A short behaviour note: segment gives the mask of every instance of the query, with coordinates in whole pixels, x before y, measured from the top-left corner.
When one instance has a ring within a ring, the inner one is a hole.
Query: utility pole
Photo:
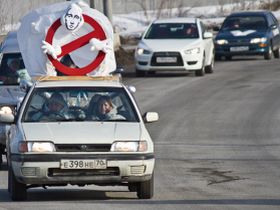
[[[112,0],[103,0],[103,11],[104,13],[112,24]]]
[[[90,0],[90,7],[95,9],[95,0]]]

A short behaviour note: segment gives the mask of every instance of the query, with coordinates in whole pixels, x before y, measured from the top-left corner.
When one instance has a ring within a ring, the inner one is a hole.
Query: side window
[[[272,19],[274,23],[274,24],[278,26],[279,24],[278,20],[276,18],[272,13],[271,15]]]
[[[275,25],[275,21],[274,21],[272,16],[270,13],[268,16],[268,24],[270,28],[272,25]]]

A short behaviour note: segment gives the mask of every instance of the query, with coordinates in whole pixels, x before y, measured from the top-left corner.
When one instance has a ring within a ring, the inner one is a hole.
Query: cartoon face
[[[72,31],[78,28],[79,26],[82,22],[82,13],[81,9],[77,6],[71,5],[67,11],[64,17],[65,25],[68,30]]]

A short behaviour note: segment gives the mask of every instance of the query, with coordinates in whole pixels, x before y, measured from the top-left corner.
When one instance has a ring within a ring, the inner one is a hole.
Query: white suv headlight
[[[143,48],[137,48],[136,52],[138,56],[139,55],[146,54],[151,54],[151,51],[148,50]]]
[[[185,50],[185,54],[199,54],[201,51],[199,47],[195,47],[197,48],[193,48],[191,49]]]
[[[255,44],[260,43],[264,43],[268,40],[267,39],[266,37],[261,37],[263,38],[255,38],[251,39],[250,43]]]
[[[20,142],[19,145],[19,149],[18,147],[19,152],[39,152],[37,153],[44,152],[56,152],[54,144],[51,142]]]
[[[143,152],[147,151],[148,148],[147,143],[146,141],[117,141],[119,142],[114,142],[111,147],[111,152]]]

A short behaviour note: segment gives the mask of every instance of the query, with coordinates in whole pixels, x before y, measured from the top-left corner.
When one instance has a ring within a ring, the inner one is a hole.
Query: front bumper
[[[103,155],[89,154],[22,154],[20,155],[11,155],[11,165],[16,178],[20,182],[25,184],[44,185],[56,185],[71,184],[75,185],[92,184],[109,184],[115,185],[131,182],[136,182],[145,181],[151,179],[154,169],[155,159],[153,154],[126,154],[124,155],[116,154]],[[63,159],[77,160],[86,159],[106,159],[107,163],[107,169],[61,169],[61,165],[60,161]]]
[[[154,53],[146,55],[140,55],[136,56],[136,68],[137,70],[146,71],[173,71],[171,70],[178,71],[189,71],[200,70],[202,67],[203,54],[186,54],[179,52],[154,52]],[[176,62],[169,62],[171,61],[163,62],[158,62],[157,58],[176,58]]]
[[[234,44],[234,45],[229,44],[223,45],[219,45],[215,44],[215,55],[218,56],[225,56],[244,55],[263,55],[269,51],[269,46],[261,47],[257,44],[246,44],[238,45]],[[243,50],[237,51],[230,50],[235,48],[239,48]],[[247,48],[249,49],[244,49]]]

